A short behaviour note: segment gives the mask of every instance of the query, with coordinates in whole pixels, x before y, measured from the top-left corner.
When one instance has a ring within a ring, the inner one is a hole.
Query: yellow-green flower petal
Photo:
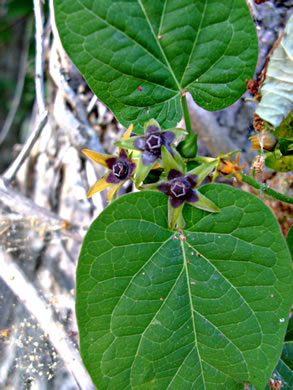
[[[106,160],[108,160],[112,158],[117,158],[117,156],[102,154],[91,150],[85,149],[83,149],[82,152],[84,154],[92,160],[103,166],[107,168],[109,168],[106,162]]]
[[[130,136],[133,130],[134,126],[135,125],[131,124],[130,125],[124,134],[121,139],[128,139]]]
[[[139,149],[138,149],[133,145],[134,141],[140,138],[142,138],[142,136],[138,135],[140,136],[135,136],[127,139],[122,137],[121,139],[116,142],[115,141],[115,146],[119,146],[117,147],[127,149],[134,150],[141,150]]]
[[[99,192],[107,188],[113,184],[109,183],[106,181],[109,174],[106,175],[100,179],[92,186],[88,192],[87,196],[88,198],[92,197],[95,193]]]
[[[123,183],[124,182],[120,183],[117,185],[113,185],[113,186],[109,191],[107,194],[107,198],[106,196],[107,201],[110,201],[115,193],[116,192],[119,190]]]
[[[190,205],[196,208],[197,208],[213,213],[222,211],[213,203],[213,202],[198,191],[197,190],[198,200],[197,202],[186,202]]]
[[[164,145],[161,148],[161,153],[163,165],[166,175],[168,175],[169,171],[172,169],[182,172],[184,168],[180,165],[177,162],[170,153]]]
[[[178,207],[177,208],[173,208],[171,204],[170,198],[169,197],[168,204],[168,224],[169,228],[173,230],[175,227],[177,222],[181,221],[180,222],[178,227],[177,225],[177,228],[183,228],[185,223],[182,214],[182,210],[184,206],[184,202]]]
[[[142,161],[142,156],[139,157],[141,158],[139,158],[136,170],[135,181],[135,185],[138,189],[139,186],[147,176],[153,167],[155,163],[147,165],[144,165]]]
[[[153,126],[157,127],[160,131],[160,126],[158,122],[154,119],[153,118],[148,121],[144,123],[144,131],[146,131],[148,127]]]

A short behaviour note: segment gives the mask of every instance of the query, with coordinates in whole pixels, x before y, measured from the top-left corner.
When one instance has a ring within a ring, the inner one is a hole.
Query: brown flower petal
[[[168,176],[168,180],[171,180],[179,177],[183,177],[183,174],[180,172],[174,169],[171,169],[169,172]]]
[[[190,184],[192,188],[196,185],[197,181],[197,176],[195,175],[188,175],[186,176],[185,177],[185,178]]]
[[[165,131],[167,132],[162,132],[161,135],[163,139],[165,145],[167,145],[173,142],[175,138],[175,134],[171,132]]]
[[[199,199],[197,194],[196,191],[192,190],[190,194],[186,199],[187,202],[191,202],[191,203],[199,201],[197,200]]]
[[[172,207],[174,208],[178,208],[184,201],[184,199],[176,198],[170,198],[170,202]]]
[[[148,165],[153,164],[157,159],[157,157],[156,156],[152,154],[147,151],[144,151],[142,154],[142,159],[143,165],[147,166]]]
[[[146,150],[145,149],[145,137],[141,137],[136,139],[133,141],[133,146],[138,149],[142,151]]]
[[[164,193],[169,196],[170,194],[170,184],[167,182],[163,182],[165,183],[161,183],[158,187],[158,189],[159,191]]]

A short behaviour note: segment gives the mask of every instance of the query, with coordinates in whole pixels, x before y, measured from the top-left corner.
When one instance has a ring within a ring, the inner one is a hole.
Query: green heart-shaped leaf
[[[110,108],[121,123],[126,126],[131,123],[136,123],[135,131],[142,128],[145,121],[153,117],[165,128],[175,126],[182,117],[180,102],[181,93],[189,91],[198,105],[210,111],[221,109],[230,105],[242,95],[246,88],[245,79],[252,78],[257,58],[257,36],[245,0],[180,0],[130,0],[54,0],[56,21],[60,36],[65,49],[96,95]]]
[[[129,194],[120,198],[103,211],[91,226],[84,240],[77,271],[77,300],[76,307],[80,336],[81,353],[85,364],[98,390],[152,389],[241,390],[244,382],[250,382],[260,389],[264,388],[281,353],[292,296],[292,271],[290,254],[277,222],[270,211],[256,196],[225,185],[211,184],[200,188],[201,192],[222,210],[218,213],[211,213],[186,205],[183,212],[186,223],[184,234],[170,231],[167,220],[167,196],[158,192],[144,192]]]

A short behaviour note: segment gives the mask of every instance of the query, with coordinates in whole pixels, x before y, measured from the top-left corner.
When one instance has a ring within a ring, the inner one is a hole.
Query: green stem
[[[191,135],[192,133],[191,123],[189,113],[186,96],[185,92],[184,94],[181,94],[181,101],[183,112],[185,122],[186,130],[188,131],[188,135]]]
[[[280,193],[276,191],[261,184],[251,177],[239,172],[242,178],[243,182],[244,182],[258,190],[262,189],[262,192],[269,196],[284,202],[288,203],[293,204],[293,198]]]

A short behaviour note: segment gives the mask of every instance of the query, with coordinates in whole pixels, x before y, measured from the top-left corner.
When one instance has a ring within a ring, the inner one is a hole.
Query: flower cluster
[[[216,212],[220,211],[214,203],[199,192],[196,188],[210,172],[204,164],[188,172],[187,161],[197,151],[193,144],[196,139],[193,135],[186,139],[186,145],[179,142],[186,133],[183,129],[174,128],[165,130],[161,130],[158,122],[153,119],[145,123],[145,131],[143,136],[139,135],[130,137],[133,128],[132,124],[122,138],[116,144],[119,148],[119,155],[107,155],[84,149],[83,153],[91,159],[107,168],[108,172],[91,187],[88,193],[88,198],[99,191],[110,188],[106,199],[110,200],[120,187],[128,180],[134,180],[136,187],[142,190],[156,190],[168,196],[168,223],[170,228],[182,228],[184,224],[182,213],[183,205],[187,204],[210,212]],[[159,173],[155,182],[149,181],[151,169]],[[209,164],[209,169],[214,169],[217,164]],[[221,163],[226,165],[229,163],[222,159]],[[147,177],[150,184],[144,184]],[[237,170],[234,165],[234,174]],[[233,170],[225,168],[229,172]]]
[[[139,152],[137,168],[135,178],[135,183],[137,187],[143,182],[153,168],[156,167],[156,164],[162,162],[164,151],[170,156],[179,164],[181,164],[181,158],[174,145],[174,144],[187,133],[183,129],[175,128],[169,129],[162,131],[157,121],[152,119],[145,123],[145,132],[144,136],[135,136],[128,139],[123,139],[117,142],[117,146]]]

